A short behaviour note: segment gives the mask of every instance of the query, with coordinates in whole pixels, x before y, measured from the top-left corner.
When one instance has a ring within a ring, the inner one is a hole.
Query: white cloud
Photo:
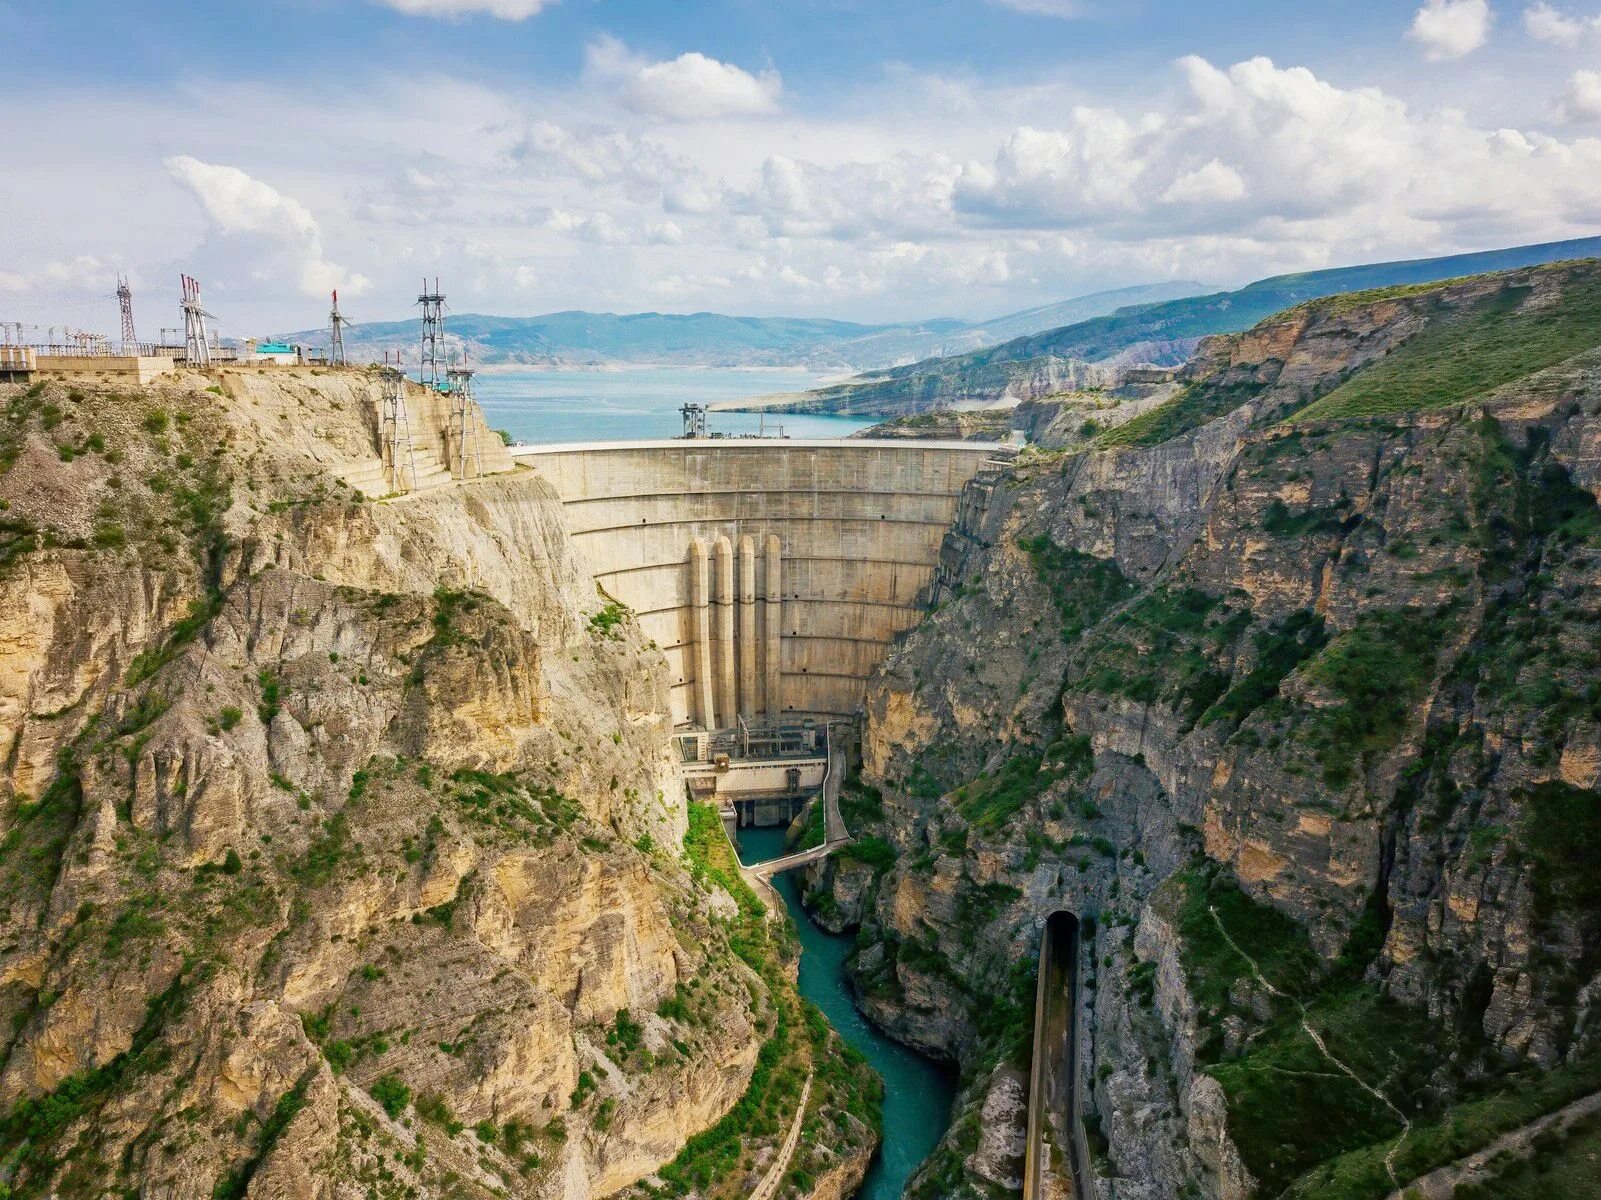
[[[1417,11],[1407,36],[1420,43],[1424,48],[1426,58],[1432,62],[1460,58],[1477,49],[1486,42],[1493,16],[1487,0],[1427,0]]]
[[[1239,200],[1246,195],[1246,184],[1237,171],[1215,158],[1203,166],[1178,177],[1161,193],[1161,199],[1167,203],[1184,204],[1224,203]]]
[[[692,51],[670,60],[653,63],[636,56],[615,38],[601,37],[586,49],[586,71],[591,76],[616,82],[625,105],[637,112],[676,121],[704,120],[721,117],[763,115],[776,111],[782,88],[780,74],[769,69],[756,76],[739,67]]]
[[[654,195],[670,188],[697,185],[700,174],[692,163],[667,151],[661,144],[622,129],[599,127],[570,129],[546,120],[535,120],[514,140],[508,154],[520,166],[547,176],[556,166],[590,185],[618,184],[635,196]]]
[[[336,94],[252,79],[195,81],[190,92],[132,94],[130,120],[165,131],[193,160],[179,170],[95,122],[106,96],[63,87],[16,98],[12,125],[19,139],[0,256],[8,317],[116,330],[108,277],[119,267],[160,285],[136,286],[140,324],[171,324],[171,277],[181,269],[199,276],[231,332],[317,326],[327,306],[321,275],[339,273],[342,300],[357,270],[373,282],[351,313],[362,320],[406,317],[421,273],[438,276],[460,311],[631,310],[655,306],[856,317],[985,316],[1117,284],[1179,277],[1230,285],[1267,274],[1581,236],[1595,231],[1601,172],[1598,126],[1558,126],[1548,105],[1576,64],[1528,66],[1521,87],[1493,97],[1493,122],[1474,116],[1491,104],[1463,73],[1443,72],[1415,103],[1380,87],[1336,86],[1307,69],[1259,60],[1215,65],[1194,57],[1089,102],[1075,80],[958,74],[949,104],[934,104],[916,72],[868,72],[819,104],[788,98],[775,115],[713,127],[631,112],[625,89],[650,62],[604,42],[583,81],[489,85],[436,74],[423,87],[374,67]],[[236,130],[272,122],[326,131],[288,156],[240,144]],[[126,181],[127,204],[112,214],[94,192],[105,177]],[[1563,115],[1584,120],[1586,92],[1574,86]],[[1551,0],[1571,12],[1592,13],[1601,0]],[[174,203],[173,178],[197,196],[200,204]]]
[[[1601,16],[1588,19],[1573,17],[1542,1],[1527,7],[1523,14],[1523,23],[1526,31],[1533,39],[1570,47],[1576,45],[1587,31],[1601,30]]]
[[[1084,6],[1076,0],[988,0],[994,6],[1011,10],[1026,14],[1066,19],[1078,18],[1084,14]]]
[[[43,290],[68,294],[110,294],[113,270],[95,256],[81,255],[69,261],[50,261],[33,270],[21,271],[0,270],[0,291],[27,293]]]
[[[1187,239],[1229,237],[1251,244],[1250,254],[1285,256],[1320,247],[1319,254],[1350,261],[1408,246],[1436,254],[1454,246],[1571,236],[1594,223],[1594,206],[1584,193],[1601,185],[1601,142],[1581,139],[1567,144],[1545,135],[1473,127],[1456,109],[1413,114],[1402,101],[1374,88],[1338,89],[1303,68],[1279,68],[1261,57],[1221,70],[1193,56],[1178,63],[1189,93],[1168,108],[1142,113],[1083,108],[1072,110],[1058,129],[1019,128],[1003,141],[992,160],[963,166],[950,198],[956,215],[969,226],[1075,232],[1123,244],[1176,245]],[[1568,108],[1576,120],[1589,110],[1589,80],[1580,79]]]
[[[1566,86],[1556,102],[1557,115],[1563,120],[1574,124],[1601,122],[1601,72],[1581,69],[1573,72]]]
[[[482,14],[509,21],[520,21],[536,15],[556,0],[373,0],[375,2],[408,15],[455,19]]]
[[[191,191],[223,235],[255,235],[271,245],[278,254],[288,253],[296,263],[299,288],[308,295],[319,295],[337,287],[357,296],[368,286],[369,280],[324,260],[321,229],[312,214],[301,203],[234,167],[202,162],[186,154],[162,160],[174,179]]]

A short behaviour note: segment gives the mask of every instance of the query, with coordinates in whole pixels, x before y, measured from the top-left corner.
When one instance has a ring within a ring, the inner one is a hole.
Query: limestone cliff
[[[10,1196],[584,1196],[608,1194],[658,1170],[746,1095],[787,982],[740,947],[727,894],[680,857],[687,817],[669,749],[665,662],[574,563],[557,504],[539,480],[491,454],[485,474],[375,504],[361,494],[378,454],[377,378],[361,371],[179,375],[133,393],[47,383],[0,394],[0,1045],[0,1192]],[[421,450],[444,437],[415,390],[410,398]],[[833,1088],[813,1102],[822,1121],[846,1093]]]
[[[1084,432],[1085,449],[1027,454],[1004,481],[970,485],[960,527],[946,540],[940,608],[903,642],[869,690],[861,783],[847,799],[849,822],[867,836],[817,877],[811,899],[834,924],[861,924],[854,974],[864,1008],[905,1041],[961,1062],[967,1087],[944,1145],[913,1186],[920,1196],[1006,1194],[1011,1188],[994,1127],[1006,1111],[1007,1062],[1025,1063],[1040,919],[1066,907],[1092,920],[1083,1042],[1096,1187],[1106,1197],[1379,1195],[1473,1147],[1453,1119],[1471,1112],[1474,1131],[1507,1129],[1601,1085],[1593,1010],[1601,985],[1595,857],[1601,844],[1601,701],[1596,684],[1601,606],[1601,269],[1591,262],[1318,301],[1201,345],[1166,398]]]

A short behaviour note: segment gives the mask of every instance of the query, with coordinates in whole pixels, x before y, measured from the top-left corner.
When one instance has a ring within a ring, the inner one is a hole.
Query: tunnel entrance
[[[1047,1188],[1046,1179],[1068,1186],[1068,1194],[1079,1200],[1089,1195],[1083,1173],[1087,1158],[1080,1115],[1082,1086],[1078,1062],[1081,929],[1079,915],[1065,909],[1048,914],[1042,932],[1037,978],[1023,1200],[1039,1200],[1047,1195],[1061,1195],[1060,1187]]]

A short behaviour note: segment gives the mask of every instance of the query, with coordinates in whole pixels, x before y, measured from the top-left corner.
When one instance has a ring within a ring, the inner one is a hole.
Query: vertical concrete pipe
[[[733,550],[729,537],[720,535],[714,542],[715,568],[715,591],[717,655],[717,684],[716,709],[726,724],[733,725],[737,714],[736,687],[735,607]]]
[[[708,555],[705,543],[697,537],[690,541],[690,593],[693,622],[693,655],[695,715],[708,731],[717,728],[713,694],[713,676],[710,611],[710,579]]]
[[[753,720],[759,707],[760,680],[757,672],[756,567],[754,540],[750,535],[740,537],[738,549],[738,611],[739,713],[749,722]]]
[[[782,587],[781,570],[781,543],[778,535],[770,535],[766,538],[765,551],[764,649],[763,658],[764,681],[763,696],[764,710],[769,721],[777,721],[784,709],[781,688]]]

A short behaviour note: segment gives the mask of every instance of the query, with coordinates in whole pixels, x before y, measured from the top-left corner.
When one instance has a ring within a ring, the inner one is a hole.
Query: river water
[[[474,380],[474,391],[492,428],[507,430],[517,442],[530,444],[576,441],[650,439],[679,436],[683,428],[679,410],[682,404],[740,400],[776,392],[802,391],[824,382],[826,377],[800,371],[671,367],[631,367],[614,369],[572,369],[482,370]],[[765,430],[772,434],[778,426],[790,438],[840,438],[873,423],[852,418],[775,414],[765,418]],[[763,428],[763,417],[754,413],[709,413],[709,430],[729,434],[755,433]]]
[[[799,992],[817,1005],[844,1040],[863,1054],[884,1080],[884,1143],[858,1195],[863,1200],[896,1200],[907,1180],[936,1145],[948,1126],[955,1089],[954,1073],[880,1034],[855,1008],[843,966],[855,942],[851,936],[833,936],[813,924],[801,905],[795,872],[781,874],[774,882],[797,930],[802,949],[799,967]],[[784,828],[739,830],[739,853],[747,866],[783,855]]]

